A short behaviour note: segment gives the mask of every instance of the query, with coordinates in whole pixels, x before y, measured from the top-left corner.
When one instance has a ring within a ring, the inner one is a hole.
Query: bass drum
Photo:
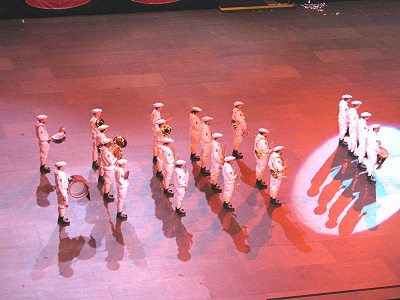
[[[90,199],[90,191],[89,186],[87,181],[83,176],[79,175],[72,175],[71,177],[72,179],[69,184],[68,189],[68,193],[70,197],[76,200],[80,200],[86,197],[89,201]]]
[[[379,150],[377,161],[377,168],[379,169],[382,165],[389,155],[389,154],[386,148],[382,147],[380,147]]]

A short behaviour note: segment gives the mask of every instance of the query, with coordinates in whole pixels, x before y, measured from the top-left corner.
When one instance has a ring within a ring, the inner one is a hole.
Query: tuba
[[[167,124],[163,124],[161,128],[162,133],[165,135],[170,135],[172,131],[172,127],[171,126]]]
[[[70,178],[68,187],[67,191],[71,198],[75,199],[76,200],[80,200],[86,197],[89,201],[90,199],[90,191],[89,186],[87,181],[83,176],[79,175],[71,175]]]
[[[105,123],[104,119],[97,119],[95,123],[97,127],[99,127],[105,124]]]

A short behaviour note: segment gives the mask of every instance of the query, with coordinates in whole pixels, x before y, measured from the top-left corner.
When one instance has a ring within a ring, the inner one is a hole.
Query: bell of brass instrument
[[[124,148],[127,146],[127,142],[126,138],[125,138],[121,136],[116,136],[113,138],[113,142],[119,146],[119,147]]]
[[[105,124],[105,123],[104,119],[97,119],[95,123],[97,127],[99,127]]]
[[[163,126],[162,124],[161,130],[164,135],[170,135],[172,131],[172,127],[170,125],[164,124]]]
[[[121,136],[115,136],[113,139],[113,141],[110,147],[110,149],[113,154],[117,159],[121,159],[122,157],[122,151],[121,149],[127,146],[127,139]]]

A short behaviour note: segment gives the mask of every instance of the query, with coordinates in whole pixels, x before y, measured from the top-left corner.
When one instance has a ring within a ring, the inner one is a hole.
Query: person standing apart
[[[48,133],[45,125],[47,121],[48,117],[47,115],[39,115],[38,114],[37,119],[35,126],[36,130],[36,135],[39,141],[40,159],[40,173],[44,174],[50,172],[50,168],[45,166],[48,155],[50,146],[51,138]]]
[[[99,169],[98,158],[98,152],[97,145],[98,147],[97,140],[97,135],[99,132],[98,127],[100,126],[99,124],[100,118],[101,120],[102,109],[98,108],[96,108],[92,110],[92,112],[93,116],[91,118],[89,124],[90,131],[92,136],[92,168],[95,170]]]
[[[223,135],[220,133],[213,133],[212,136],[213,139],[211,145],[211,179],[211,190],[217,193],[221,193],[222,189],[217,184],[220,171],[222,168],[224,161],[224,154],[221,147],[221,143]]]
[[[175,197],[175,212],[179,217],[183,217],[187,215],[184,209],[182,209],[182,202],[185,195],[185,193],[188,187],[189,179],[189,175],[188,170],[184,169],[186,162],[183,160],[179,160],[175,161],[174,179]]]
[[[342,96],[342,98],[339,103],[338,126],[339,124],[339,145],[343,146],[347,146],[347,144],[344,140],[344,138],[347,132],[349,123],[348,122],[347,116],[349,107],[348,106],[349,101],[352,99],[352,95],[346,94]]]
[[[58,219],[57,223],[60,225],[66,226],[70,225],[70,221],[65,216],[65,209],[69,207],[68,200],[68,191],[69,181],[72,177],[65,172],[66,162],[60,161],[55,164],[56,169],[54,171],[56,190],[57,197],[58,201]]]
[[[352,106],[348,111],[347,120],[348,118],[349,126],[349,140],[348,147],[349,155],[356,157],[356,155],[355,151],[357,147],[358,137],[358,132],[357,128],[359,117],[357,112],[359,108],[362,103],[361,101],[356,100],[351,102]]]
[[[112,139],[107,138],[101,142],[103,145],[101,155],[102,163],[101,165],[104,171],[104,177],[103,196],[103,200],[106,202],[113,202],[114,200],[114,196],[109,194],[111,185],[113,180],[115,179],[115,167],[117,159],[111,151],[110,148],[112,143]]]
[[[233,156],[227,156],[229,157],[225,157],[224,162],[222,169],[222,171],[224,182],[223,204],[223,208],[228,211],[232,212],[235,210],[231,203],[232,194],[237,181],[237,174],[233,168],[233,164],[236,158]]]
[[[126,218],[128,218],[127,214],[123,212],[123,207],[125,198],[127,193],[127,189],[129,185],[128,179],[129,173],[124,173],[124,169],[127,163],[127,159],[118,159],[117,164],[115,172],[115,178],[117,189],[117,213],[116,218],[123,221],[128,219]]]
[[[268,130],[264,128],[258,128],[259,133],[256,135],[254,146],[256,162],[256,182],[255,187],[259,189],[266,189],[267,185],[262,181],[264,172],[268,162],[268,158],[272,150],[268,142],[267,138]]]
[[[270,181],[270,203],[276,207],[280,207],[282,204],[277,198],[278,191],[279,191],[282,180],[284,173],[285,166],[281,156],[282,152],[283,146],[277,146],[273,148],[273,153],[269,156],[268,166],[270,170],[271,174]]]
[[[240,101],[236,101],[235,103],[234,101],[234,106],[232,116],[232,121],[231,121],[233,128],[233,149],[232,156],[233,156],[237,159],[241,159],[243,158],[243,154],[239,152],[239,147],[243,140],[243,135],[248,133],[247,128],[247,126],[243,110],[244,103]]]
[[[363,169],[367,168],[362,164],[364,158],[366,154],[366,145],[367,141],[368,131],[369,130],[367,122],[370,117],[371,117],[371,113],[367,112],[363,112],[359,115],[362,117],[358,120],[357,131],[358,129],[358,146],[357,151],[358,159],[357,168],[359,169]]]
[[[192,161],[199,161],[200,157],[196,155],[197,149],[200,139],[201,133],[200,128],[201,130],[201,125],[200,112],[202,112],[202,109],[198,107],[192,107],[192,109],[190,113],[189,124],[189,132],[191,140],[191,144],[190,151],[191,152],[190,159]]]
[[[375,183],[377,181],[373,178],[372,174],[375,169],[377,166],[377,162],[380,146],[381,148],[381,142],[380,138],[378,134],[380,130],[381,126],[380,124],[372,124],[371,127],[367,137],[366,149],[367,157],[368,157],[367,164],[367,181],[371,183]]]
[[[212,138],[210,128],[211,122],[214,118],[206,116],[202,118],[201,128],[200,145],[201,152],[200,153],[200,157],[201,167],[200,174],[204,176],[210,176],[210,171],[206,169],[206,166],[208,158],[210,154],[211,146],[211,142]]]

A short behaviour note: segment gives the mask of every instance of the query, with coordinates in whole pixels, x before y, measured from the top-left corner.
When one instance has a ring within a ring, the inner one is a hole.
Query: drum
[[[66,139],[66,137],[65,132],[59,132],[57,133],[52,135],[52,141],[57,144],[59,144],[65,141]]]
[[[83,176],[79,175],[71,175],[71,180],[68,187],[68,193],[70,197],[76,200],[80,200],[84,198],[85,196],[89,201],[90,199],[90,195],[89,186],[87,181]]]
[[[389,155],[388,151],[384,147],[380,147],[379,150],[377,161],[377,169],[379,169],[382,165]]]

